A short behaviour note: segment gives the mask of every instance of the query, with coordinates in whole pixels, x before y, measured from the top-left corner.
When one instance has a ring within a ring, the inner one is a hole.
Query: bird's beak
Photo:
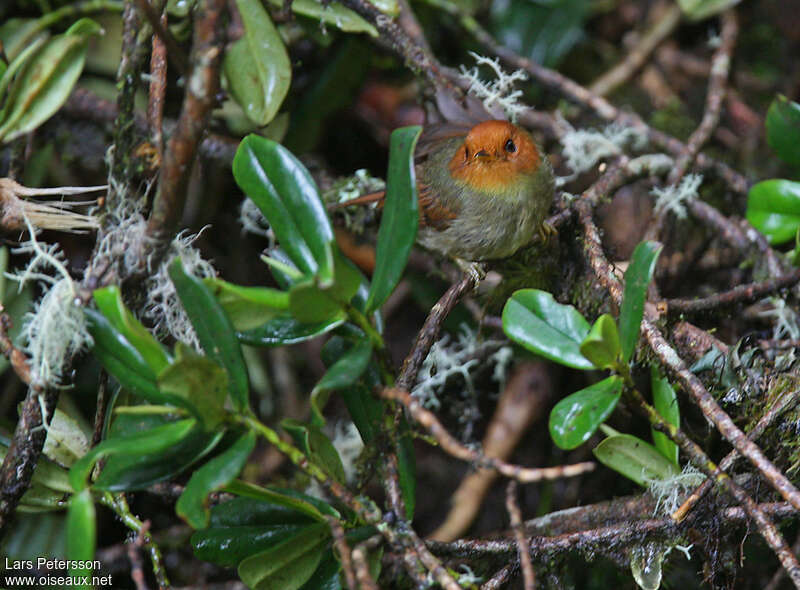
[[[481,160],[485,161],[491,159],[491,154],[485,150],[478,150],[474,155],[474,159]]]

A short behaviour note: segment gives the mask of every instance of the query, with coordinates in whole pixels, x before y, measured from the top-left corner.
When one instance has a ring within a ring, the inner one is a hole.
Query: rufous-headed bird
[[[536,233],[545,234],[549,229],[544,222],[554,196],[554,179],[551,165],[542,151],[527,131],[505,120],[485,120],[469,127],[446,124],[426,127],[415,153],[419,200],[420,222],[417,240],[424,247],[453,258],[465,269],[473,262],[509,257],[532,240]],[[375,193],[342,203],[336,207],[384,200],[384,193]]]

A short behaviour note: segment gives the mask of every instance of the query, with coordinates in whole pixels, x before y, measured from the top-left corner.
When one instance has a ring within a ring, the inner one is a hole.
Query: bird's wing
[[[443,206],[440,200],[435,197],[428,185],[418,183],[418,195],[420,227],[429,227],[441,231],[449,227],[450,221],[456,218],[456,213]],[[335,210],[351,206],[361,206],[373,203],[378,203],[378,208],[382,210],[385,200],[385,190],[361,196],[344,202],[329,205],[329,210]]]

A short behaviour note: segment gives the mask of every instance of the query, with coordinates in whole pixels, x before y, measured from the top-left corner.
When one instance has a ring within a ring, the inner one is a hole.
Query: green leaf
[[[674,477],[680,474],[680,469],[661,455],[657,449],[648,443],[632,435],[623,434],[607,438],[593,449],[594,456],[602,463],[642,486],[647,487],[652,480],[663,481]]]
[[[654,406],[660,416],[676,427],[680,427],[680,413],[676,393],[667,379],[660,376],[657,368],[651,365],[651,384]],[[663,456],[678,467],[679,450],[676,444],[663,433],[652,429],[652,435],[655,446]]]
[[[312,576],[299,590],[343,590],[340,579],[341,566],[331,550],[327,550],[323,555],[321,562]],[[373,579],[377,579],[378,575],[373,575]]]
[[[330,440],[319,427],[313,424],[305,424],[294,419],[287,418],[281,421],[281,425],[293,439],[296,445],[301,449],[311,462],[319,467],[335,480],[341,483],[345,483],[345,475],[340,456]]]
[[[27,59],[10,85],[7,98],[0,119],[0,141],[7,142],[33,130],[49,118],[63,105],[70,93],[82,70],[86,57],[89,36],[99,31],[99,27],[87,18],[76,23],[65,33],[46,41],[38,51]]]
[[[748,197],[746,215],[747,220],[758,230],[766,236],[771,244],[781,244],[794,238],[797,230],[800,225],[800,182],[781,179],[772,179],[757,183],[749,190]]]
[[[596,320],[589,333],[580,345],[580,352],[598,368],[603,369],[613,368],[617,363],[620,353],[620,344],[618,331],[614,319],[608,314],[603,314]]]
[[[363,280],[362,276],[352,263],[341,255],[337,250],[334,256],[334,280],[325,284],[321,284],[317,277],[296,283],[290,288],[289,297],[289,307],[293,317],[302,323],[312,323],[325,322],[345,315],[343,307],[352,300]]]
[[[415,511],[417,482],[416,475],[416,463],[414,447],[414,439],[413,432],[405,417],[401,417],[400,426],[399,430],[400,434],[398,445],[398,476],[402,497],[405,505],[406,519],[411,522]]]
[[[766,130],[768,143],[779,157],[787,163],[796,167],[800,167],[800,104],[789,100],[784,95],[778,95],[769,107],[766,118]]]
[[[313,416],[324,425],[323,411],[331,391],[343,389],[357,382],[366,369],[372,356],[372,346],[370,341],[365,338],[357,342],[329,368],[311,392],[311,404]]]
[[[285,315],[289,308],[289,293],[276,289],[261,287],[248,287],[236,285],[215,277],[204,279],[205,284],[210,288],[229,317],[236,331],[246,331],[260,326],[280,315]]]
[[[186,419],[166,424],[146,431],[133,434],[127,437],[109,438],[102,442],[73,465],[69,475],[71,485],[77,493],[87,487],[89,477],[97,461],[112,454],[128,454],[141,456],[158,453],[180,442],[194,429],[197,422],[193,419]]]
[[[119,287],[115,286],[106,287],[93,291],[93,298],[99,310],[112,325],[141,355],[155,374],[157,374],[169,365],[171,359],[161,345],[133,315],[124,304]]]
[[[336,3],[325,4],[316,0],[293,0],[291,7],[292,11],[298,14],[312,18],[328,25],[333,25],[344,32],[353,33],[365,32],[376,38],[378,34],[375,28],[356,13],[340,4]],[[270,3],[279,8],[283,7],[283,0],[269,0]]]
[[[652,278],[658,256],[662,248],[661,243],[646,241],[638,244],[634,250],[628,267],[624,276],[624,292],[620,310],[619,327],[623,362],[628,362],[631,358],[636,346],[639,336],[648,286]]]
[[[248,395],[249,391],[247,371],[236,334],[227,315],[208,287],[199,279],[185,272],[180,258],[176,258],[169,266],[169,275],[176,288],[179,297],[196,333],[201,346],[207,355],[225,368],[230,378],[229,389],[234,406],[239,412],[248,407]]]
[[[218,490],[231,482],[243,468],[255,445],[256,437],[254,431],[248,431],[237,439],[227,450],[212,459],[202,467],[194,472],[176,505],[176,513],[195,529],[206,528],[209,523],[210,513],[207,502],[208,496],[211,492]]]
[[[524,289],[516,291],[506,303],[502,312],[503,329],[508,337],[525,348],[548,359],[573,368],[586,370],[595,368],[593,363],[583,356],[579,347],[590,331],[590,326],[583,316],[573,306],[563,305],[555,301],[551,294],[537,289]]]
[[[68,468],[89,451],[89,441],[77,421],[57,407],[48,426],[43,452],[48,458]]]
[[[376,263],[366,307],[368,313],[380,307],[392,292],[400,278],[415,240],[419,221],[418,204],[418,194],[414,162],[414,152],[417,141],[422,131],[420,125],[395,129],[391,134],[386,195],[376,247]]]
[[[223,63],[223,71],[227,80],[230,93],[251,120],[259,126],[264,126],[274,118],[288,91],[291,81],[291,66],[287,52],[282,40],[269,15],[259,0],[235,0],[244,28],[244,35],[226,51]]]
[[[277,523],[273,524],[245,523],[234,526],[212,527],[196,531],[191,538],[191,543],[196,557],[224,567],[235,567],[244,559],[255,554],[259,553],[300,532],[308,525],[308,521],[300,523]]]
[[[300,270],[307,275],[318,274],[323,283],[333,278],[333,252],[335,248],[332,228],[314,182],[307,169],[285,148],[273,141],[252,134],[242,139],[233,161],[233,174],[238,185],[256,204],[265,216],[277,238],[281,247]]]
[[[623,379],[617,376],[612,376],[568,396],[556,404],[550,414],[549,427],[551,436],[556,445],[563,449],[573,449],[588,440],[606,418],[612,413],[620,398],[623,385]]]
[[[158,388],[155,372],[141,354],[111,323],[108,319],[100,313],[90,309],[83,309],[87,318],[88,328],[94,342],[92,351],[103,366],[123,387],[132,393],[152,403],[159,404],[169,404],[186,407],[186,400],[162,393]]]
[[[85,561],[94,561],[96,544],[96,516],[93,497],[90,490],[85,489],[70,498],[67,519],[67,556],[68,560]],[[69,576],[80,577],[87,576],[91,580],[92,568],[69,568]],[[92,588],[92,584],[79,584],[70,586],[77,588]]]
[[[339,512],[327,503],[319,499],[294,490],[277,488],[272,487],[268,488],[237,480],[235,480],[225,487],[225,491],[241,496],[260,500],[286,507],[304,514],[317,521],[325,521],[325,515],[341,518]]]
[[[176,347],[178,355],[175,361],[158,375],[158,387],[164,393],[185,399],[188,405],[208,429],[212,429],[218,425],[224,417],[224,405],[228,390],[228,374],[221,366],[211,359],[198,355],[191,349],[179,343]]]
[[[681,9],[690,20],[697,21],[707,18],[722,12],[728,8],[738,3],[741,0],[677,0]]]
[[[238,567],[239,576],[248,587],[255,590],[296,590],[309,580],[319,564],[323,554],[324,547],[331,535],[327,523],[319,523],[308,526],[302,531],[270,549],[247,558]]]
[[[294,344],[308,340],[329,332],[344,323],[344,316],[339,316],[325,321],[312,323],[302,323],[294,318],[286,317],[278,317],[257,328],[250,330],[237,333],[240,342],[254,346],[276,346]]]

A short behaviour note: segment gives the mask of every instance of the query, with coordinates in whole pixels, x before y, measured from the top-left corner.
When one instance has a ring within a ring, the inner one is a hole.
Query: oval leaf
[[[207,355],[225,368],[229,376],[229,389],[235,408],[240,411],[247,407],[249,390],[247,372],[240,346],[233,327],[224,310],[203,281],[185,272],[180,258],[176,258],[169,266],[169,275],[176,288],[177,293],[194,328],[201,346]]]
[[[782,244],[794,238],[800,223],[800,183],[781,179],[774,179],[759,182],[749,190],[746,214],[746,218],[752,225],[766,236],[771,244]]]
[[[622,379],[617,376],[612,376],[568,396],[556,404],[550,414],[549,425],[551,436],[556,445],[563,449],[573,449],[588,440],[601,424],[612,412],[620,399],[623,383]]]
[[[680,474],[680,469],[661,455],[655,447],[632,435],[623,434],[608,437],[592,450],[594,454],[599,461],[640,485],[646,488],[652,480],[663,481],[674,477]]]
[[[563,305],[555,301],[551,294],[537,289],[524,289],[515,292],[504,306],[502,317],[504,331],[509,338],[532,352],[559,363],[573,368],[586,370],[593,369],[595,365],[580,353],[580,346],[590,331],[590,326],[583,316],[573,306]]]
[[[345,32],[354,33],[365,32],[376,38],[378,34],[375,28],[356,13],[342,5],[337,3],[326,4],[315,0],[293,0],[291,4],[291,10],[296,13],[336,27]],[[283,8],[283,0],[269,0],[276,8]]]
[[[257,328],[236,334],[242,343],[254,346],[276,346],[294,344],[308,340],[329,332],[344,323],[344,317],[337,317],[320,322],[310,323],[303,323],[292,317],[278,317]]]
[[[655,367],[651,367],[651,384],[654,406],[660,416],[676,427],[680,427],[680,413],[676,393],[667,379],[660,376],[658,371]],[[652,435],[655,446],[667,459],[678,466],[679,450],[676,444],[663,433],[652,429]]]
[[[330,532],[326,522],[306,526],[303,531],[267,550],[249,557],[242,561],[238,568],[238,573],[242,580],[249,588],[257,590],[297,590],[311,577],[320,562],[325,544],[329,538]]]
[[[67,556],[69,560],[84,561],[91,562],[95,558],[96,538],[96,515],[93,498],[90,490],[86,489],[71,496],[67,516]],[[91,580],[92,568],[69,569],[69,576],[81,577],[88,576]],[[71,587],[82,588],[92,588],[92,584],[77,584]]]
[[[306,275],[318,274],[323,281],[332,279],[333,270],[332,253],[335,246],[332,228],[319,196],[316,185],[306,168],[285,148],[274,141],[251,134],[244,138],[240,144],[233,161],[233,174],[238,185],[256,204],[265,216],[283,249],[298,268]]]
[[[598,368],[603,369],[613,368],[617,363],[620,353],[620,344],[618,331],[614,319],[608,314],[603,314],[596,320],[589,333],[580,346],[580,352]]]
[[[244,35],[229,48],[224,57],[223,69],[231,95],[242,108],[248,117],[259,126],[264,126],[274,118],[288,91],[291,80],[291,65],[283,42],[268,13],[259,0],[235,0],[244,28]]]
[[[255,445],[256,437],[254,431],[248,431],[237,439],[227,450],[209,461],[199,469],[194,472],[176,505],[176,513],[195,529],[208,527],[210,514],[207,500],[210,493],[220,489],[229,483],[237,476],[244,466]]]
[[[636,346],[639,336],[648,286],[652,278],[658,256],[662,248],[660,243],[649,241],[638,243],[634,251],[624,277],[625,287],[620,311],[619,328],[623,363],[628,362],[631,358]]]
[[[277,289],[262,287],[247,287],[233,284],[218,278],[212,277],[204,279],[205,284],[210,288],[227,314],[235,329],[239,331],[246,331],[262,325],[279,315],[284,314],[289,310],[289,293]]]
[[[800,104],[789,100],[784,95],[778,95],[769,107],[765,123],[768,143],[779,157],[784,161],[796,167],[800,167]]]
[[[380,307],[392,292],[400,278],[415,240],[419,222],[417,185],[414,164],[414,150],[422,129],[419,125],[395,129],[391,135],[386,195],[376,247],[376,263],[366,307],[367,314]]]

